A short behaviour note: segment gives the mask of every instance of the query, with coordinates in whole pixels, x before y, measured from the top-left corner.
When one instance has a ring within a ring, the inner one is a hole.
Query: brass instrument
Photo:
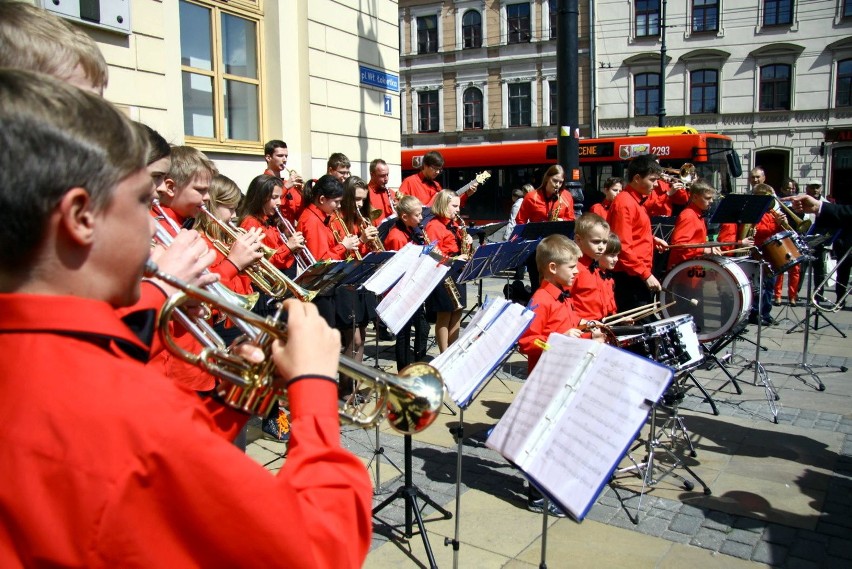
[[[465,256],[470,256],[472,244],[468,242],[467,236],[468,237],[467,227],[460,215],[456,214],[456,219],[459,225],[460,249],[460,255]]]
[[[687,187],[698,180],[697,170],[694,164],[686,162],[682,165],[680,169],[670,168],[664,168],[664,175],[668,180],[670,182],[681,182]]]
[[[446,276],[442,283],[446,291],[453,303],[453,312],[464,309],[461,300],[461,294],[452,278],[448,276]],[[436,250],[434,250],[429,254],[441,262],[445,262],[447,258]],[[423,233],[427,241],[430,240],[424,229]]]
[[[297,266],[298,272],[301,273],[318,262],[306,245],[301,250],[293,253]],[[285,242],[289,240],[297,231],[291,222],[285,218],[277,206],[275,211],[284,230],[279,228],[282,237]]]
[[[557,198],[556,203],[552,209],[551,209],[548,217],[548,221],[557,221],[560,219],[560,215],[562,206],[561,193],[560,195],[561,189],[556,191]]]
[[[374,238],[368,239],[367,244],[373,252],[386,251],[381,240],[378,235]],[[359,219],[361,230],[363,232],[369,227],[373,227],[373,223],[365,218],[360,209],[361,208],[356,207],[356,213]],[[382,211],[378,209],[371,209],[370,214],[371,219],[374,220],[382,214]]]
[[[269,258],[276,252],[267,246],[263,257],[243,270],[257,288],[269,296],[276,298],[282,298],[288,291],[303,302],[310,302],[316,295],[316,291],[306,290],[288,277],[270,262]],[[226,244],[222,240],[210,238],[213,245],[223,256],[227,257],[233,242],[241,236],[242,229],[237,230],[216,217],[206,206],[202,205],[201,210],[210,220],[214,222],[231,242]],[[267,255],[266,251],[271,251]]]
[[[335,215],[337,220],[342,228],[343,232],[342,237],[336,229],[332,229],[333,236],[338,243],[342,243],[344,238],[351,235],[351,233],[346,225],[345,221],[343,219],[340,215],[338,211],[335,211]],[[354,256],[358,260],[362,259],[360,252],[356,246],[349,254],[350,257]]]
[[[780,209],[787,216],[787,221],[778,223],[784,230],[791,231],[800,235],[805,235],[812,224],[811,220],[804,220],[800,218],[778,198],[774,191],[770,186],[766,186],[767,189],[756,189],[753,195],[769,195],[775,200],[776,206],[775,210]]]
[[[169,298],[161,310],[158,322],[158,329],[166,346],[175,356],[192,365],[199,366],[222,380],[216,387],[219,396],[229,405],[250,413],[265,415],[274,401],[285,395],[285,389],[275,384],[275,370],[271,355],[273,341],[287,339],[287,324],[280,319],[283,309],[280,305],[274,317],[263,317],[228,302],[202,289],[190,285],[171,275],[161,272],[151,260],[146,263],[145,272],[147,277],[160,279],[182,291]],[[436,419],[443,403],[444,391],[443,379],[437,369],[425,363],[415,363],[405,368],[396,376],[380,371],[344,356],[340,356],[339,372],[356,379],[371,390],[364,403],[345,403],[339,410],[341,421],[363,427],[374,426],[386,415],[392,428],[404,434],[412,434],[422,431]],[[253,363],[235,353],[219,338],[198,337],[204,347],[197,355],[177,346],[170,334],[168,324],[172,317],[186,302],[199,300],[213,305],[235,322],[242,322],[260,331],[251,342],[263,351],[265,357],[262,363]]]
[[[282,180],[288,180],[293,177],[293,182],[295,187],[301,188],[304,184],[303,179],[298,172],[295,171],[284,166],[281,171],[281,176]]]
[[[204,288],[224,300],[248,310],[252,309],[259,298],[259,294],[240,295],[218,282],[214,282]],[[156,213],[164,218],[172,230],[177,234],[181,229],[174,220],[167,216],[160,206],[159,200],[155,199],[152,202],[152,210]],[[158,241],[166,248],[171,246],[173,239],[172,235],[157,222],[155,238]],[[244,333],[249,334],[254,331],[249,330],[243,330]],[[209,270],[206,268],[202,274],[209,274]]]
[[[848,296],[852,290],[852,286],[846,285],[844,294],[837,299],[834,304],[826,307],[821,306],[817,299],[822,296],[824,296],[824,292],[829,282],[836,274],[852,252],[852,248],[849,248],[837,262],[834,268],[827,274],[823,280],[814,290],[811,298],[811,302],[814,307],[821,312],[835,313],[840,311],[844,305]]]

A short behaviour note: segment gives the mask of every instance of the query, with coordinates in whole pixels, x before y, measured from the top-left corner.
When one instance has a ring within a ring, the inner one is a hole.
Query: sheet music
[[[521,334],[525,331],[534,316],[533,312],[516,303],[500,298],[487,298],[483,307],[478,311],[457,340],[447,350],[431,362],[442,374],[450,396],[460,408],[467,405],[475,392],[512,348]]]
[[[404,324],[409,321],[418,308],[426,299],[436,286],[439,286],[449,269],[445,264],[436,262],[431,256],[419,254],[415,262],[398,281],[396,285],[389,291],[376,308],[376,312],[394,334],[398,333]]]
[[[378,269],[374,273],[362,286],[364,288],[378,295],[384,293],[394,285],[402,276],[417,260],[423,250],[424,247],[409,243],[395,254],[392,258],[387,261]]]
[[[548,338],[549,349],[544,352],[538,364],[486,443],[520,468],[565,510],[581,520],[648,416],[652,401],[657,401],[671,380],[672,370],[646,358],[599,343],[553,334]]]

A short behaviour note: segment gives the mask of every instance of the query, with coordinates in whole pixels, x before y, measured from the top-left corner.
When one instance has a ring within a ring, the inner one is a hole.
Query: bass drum
[[[708,256],[688,260],[673,267],[662,283],[661,301],[664,305],[675,303],[663,310],[662,314],[667,318],[687,313],[693,317],[699,341],[704,342],[714,341],[728,333],[747,317],[751,307],[752,287],[749,279],[739,265],[729,258],[718,256]]]

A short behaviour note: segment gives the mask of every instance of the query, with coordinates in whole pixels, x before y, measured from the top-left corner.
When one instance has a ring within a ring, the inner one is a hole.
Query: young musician
[[[262,243],[276,252],[268,259],[275,267],[283,270],[292,267],[295,261],[294,255],[299,253],[305,246],[305,238],[301,232],[296,232],[286,236],[279,224],[280,220],[275,210],[282,204],[283,181],[277,177],[264,174],[254,178],[250,183],[247,192],[239,204],[236,212],[239,222],[239,226],[247,231],[259,231],[262,235]]]
[[[581,324],[580,318],[574,310],[570,290],[578,271],[577,266],[581,251],[575,243],[563,235],[555,234],[543,238],[537,247],[536,257],[542,280],[540,287],[533,295],[528,308],[536,313],[530,326],[521,336],[518,341],[519,351],[528,357],[528,369],[531,374],[541,356],[547,339],[551,333],[559,333],[578,338],[583,335],[579,328]],[[542,513],[544,506],[544,499],[533,486],[528,485],[528,510]],[[564,513],[550,503],[548,513],[558,517],[565,517]]]
[[[662,216],[669,217],[673,215],[673,205],[682,206],[687,204],[689,197],[683,183],[678,181],[669,181],[662,178],[662,176],[656,180],[653,190],[643,205],[648,213],[649,217]]]
[[[454,192],[445,190],[435,197],[432,208],[433,218],[425,227],[425,233],[429,242],[437,240],[436,248],[442,255],[467,260],[470,256],[461,254],[464,247],[470,250],[472,239],[459,224],[460,198]],[[430,311],[436,312],[435,336],[441,353],[458,338],[463,308],[466,304],[466,285],[456,283],[455,288],[459,298],[454,298],[446,286],[439,285],[428,298],[427,305]]]
[[[609,316],[618,312],[615,297],[614,281],[612,272],[618,262],[621,251],[621,241],[615,233],[610,232],[608,236],[606,249],[599,262],[600,274],[603,284],[606,301],[605,315]]]
[[[306,205],[302,194],[303,180],[297,173],[292,170],[285,171],[289,156],[289,151],[287,145],[284,141],[275,139],[266,143],[264,147],[264,156],[267,166],[264,174],[271,176],[282,178],[283,188],[280,210],[284,218],[295,224],[305,205]]]
[[[327,174],[333,176],[342,184],[350,177],[351,162],[345,154],[341,153],[333,153],[329,158],[327,162]]]
[[[623,179],[618,177],[609,177],[604,183],[604,200],[591,206],[590,212],[596,214],[605,219],[607,218],[609,210],[615,198],[621,191],[623,187]]]
[[[374,225],[378,226],[386,218],[393,215],[396,202],[396,198],[392,191],[387,187],[389,176],[389,168],[386,162],[379,157],[370,162],[369,169],[370,177],[370,181],[368,185],[369,194],[369,203],[371,208],[380,212],[379,216],[373,220]]]
[[[689,204],[678,216],[671,237],[670,246],[703,243],[707,241],[707,226],[704,217],[714,200],[716,193],[715,189],[702,179],[692,184],[689,191],[690,199]],[[689,259],[696,258],[706,254],[719,255],[721,251],[717,248],[678,248],[674,247],[670,250],[667,269],[671,270],[674,266]]]
[[[577,220],[575,228],[575,241],[582,253],[577,266],[577,274],[571,287],[571,298],[575,310],[580,319],[599,321],[608,314],[609,301],[599,265],[601,259],[606,249],[610,230],[609,224],[601,217],[593,213],[586,213]]]
[[[0,481],[0,564],[7,566],[75,566],[134,565],[156,567],[203,566],[268,566],[361,567],[370,545],[372,488],[362,461],[340,447],[336,388],[338,334],[324,325],[311,306],[288,300],[289,341],[273,345],[272,356],[294,409],[294,442],[285,464],[276,477],[217,435],[200,399],[142,365],[147,349],[115,315],[114,309],[135,302],[155,225],[149,213],[152,180],[146,169],[146,143],[139,130],[105,100],[45,76],[2,69],[0,79],[0,193],[7,214],[28,231],[0,231],[0,351],[5,355],[0,362],[0,401],[6,402],[0,421],[5,440]],[[249,417],[228,409],[234,423],[240,427]],[[44,148],[49,148],[55,163],[49,170],[43,163]],[[294,524],[281,524],[281,511],[293,514]],[[259,355],[248,349],[244,355],[255,362]]]
[[[616,300],[619,311],[628,310],[651,302],[653,294],[660,290],[661,285],[652,273],[653,255],[654,247],[668,246],[664,240],[654,237],[649,216],[642,204],[652,192],[661,169],[654,155],[639,155],[629,162],[627,172],[627,187],[614,198],[607,220],[613,232],[618,235],[622,244],[622,251],[618,265],[614,271]]]
[[[443,189],[437,179],[444,167],[444,158],[438,151],[430,151],[423,156],[421,168],[419,172],[404,179],[399,189],[400,193],[404,195],[411,195],[418,198],[422,204],[432,207],[436,197]],[[474,193],[478,187],[476,182],[472,182],[469,188],[460,198],[460,205],[464,206],[470,194]]]
[[[386,250],[401,250],[408,242],[423,246],[428,244],[421,226],[423,206],[418,199],[412,196],[403,196],[399,201],[396,209],[398,217],[384,242]],[[429,329],[425,312],[425,308],[422,304],[412,317],[401,329],[396,336],[395,355],[398,372],[411,363],[422,361],[426,354]],[[411,343],[412,327],[414,339],[413,354]]]
[[[533,222],[562,221],[573,221],[575,217],[573,199],[570,192],[562,190],[565,178],[563,168],[558,165],[552,165],[545,173],[539,187],[525,195],[515,220],[518,225]],[[530,276],[530,284],[533,291],[539,286],[540,276],[538,272],[536,259],[534,254],[528,258],[526,266]]]
[[[788,287],[788,301],[791,306],[796,307],[800,285],[802,264],[796,264],[784,273],[780,274],[775,278],[774,299],[773,304],[780,307],[785,274],[787,275]],[[791,198],[799,193],[799,188],[797,183],[791,178],[786,178],[783,183],[779,191],[781,198]]]
[[[772,300],[774,289],[774,279],[769,273],[764,273],[762,290],[755,289],[749,320],[751,324],[756,324],[759,316],[763,325],[771,325],[776,322],[771,318]],[[782,224],[786,221],[786,217],[781,211],[770,208],[762,217],[760,221],[754,226],[754,245],[759,249],[774,235],[784,230]],[[752,193],[758,195],[774,195],[774,188],[764,183],[758,183],[752,187]]]

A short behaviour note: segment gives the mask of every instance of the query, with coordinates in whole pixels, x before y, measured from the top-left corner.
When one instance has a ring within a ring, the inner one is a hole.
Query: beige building
[[[400,60],[402,107],[402,143],[405,147],[499,143],[505,141],[537,140],[556,137],[556,16],[557,0],[537,0],[526,2],[514,0],[401,0],[399,4]],[[580,2],[579,116],[581,133],[588,137],[590,123],[588,37],[588,1]]]
[[[290,165],[306,177],[324,175],[327,157],[334,152],[344,152],[353,163],[352,174],[367,176],[367,165],[372,158],[383,157],[391,166],[392,177],[399,177],[400,139],[398,4],[387,0],[103,0],[83,7],[89,12],[80,14],[80,1],[33,0],[38,6],[60,13],[80,24],[97,42],[109,63],[110,80],[105,96],[135,118],[160,131],[171,143],[195,145],[214,159],[222,171],[245,189],[251,179],[264,170],[263,145],[269,139],[285,139],[290,151]]]

